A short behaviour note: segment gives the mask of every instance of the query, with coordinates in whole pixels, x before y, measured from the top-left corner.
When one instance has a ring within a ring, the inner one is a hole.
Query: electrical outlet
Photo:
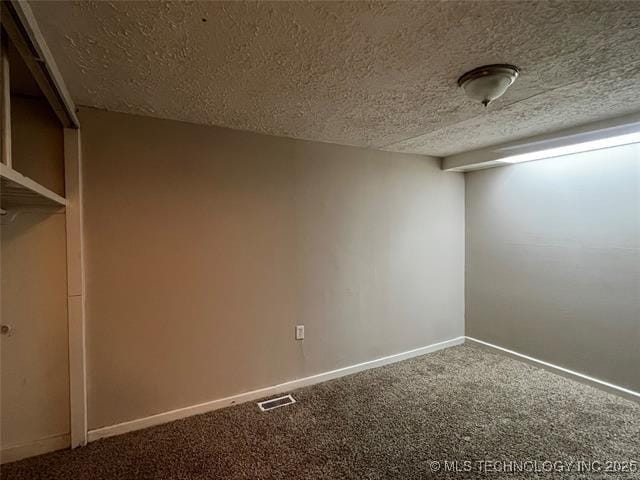
[[[304,325],[297,325],[295,328],[295,336],[296,340],[303,340],[304,338]]]

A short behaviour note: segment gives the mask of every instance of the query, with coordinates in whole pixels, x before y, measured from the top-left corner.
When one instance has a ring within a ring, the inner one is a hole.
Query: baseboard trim
[[[68,448],[70,445],[70,434],[64,434],[62,435],[57,435],[30,442],[2,448],[0,452],[0,464],[5,464],[17,461],[22,459],[47,453],[57,450]]]
[[[517,357],[522,358],[534,363],[538,364],[560,371],[564,373],[598,385],[604,386],[610,389],[622,392],[628,395],[640,398],[640,393],[599,379],[544,361],[538,359],[521,353],[477,339],[472,337],[466,336],[465,339],[509,354]]]
[[[394,363],[471,341],[564,373],[613,390],[635,397],[640,398],[640,393],[533,357],[468,336],[463,336],[400,353],[319,374],[290,381],[284,383],[231,396],[150,416],[88,431],[89,442],[159,425],[180,419],[204,413],[309,386],[374,368]],[[23,444],[3,448],[0,452],[0,465],[65,448],[70,447],[70,434],[62,434]]]
[[[205,413],[230,406],[235,405],[327,381],[359,372],[397,362],[464,343],[465,337],[461,336],[448,340],[400,353],[323,373],[236,395],[166,412],[88,431],[88,438],[89,442],[130,432],[166,423],[191,416]]]

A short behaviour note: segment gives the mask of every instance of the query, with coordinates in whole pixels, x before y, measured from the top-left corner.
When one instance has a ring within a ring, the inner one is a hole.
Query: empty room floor
[[[466,344],[292,392],[298,403],[263,413],[252,402],[117,437],[96,441],[81,449],[57,452],[2,466],[2,480],[52,479],[339,479],[514,478],[533,476],[555,478],[581,478],[586,468],[605,469],[609,462],[620,461],[621,468],[640,457],[640,404],[472,345]],[[537,469],[537,473],[503,473],[508,468]],[[618,472],[617,478],[640,478],[640,472]]]

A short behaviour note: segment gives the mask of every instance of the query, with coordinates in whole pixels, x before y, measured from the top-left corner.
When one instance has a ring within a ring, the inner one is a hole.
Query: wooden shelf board
[[[12,207],[25,206],[50,206],[55,207],[66,206],[67,202],[66,199],[29,178],[24,176],[6,165],[0,163],[0,175],[1,179],[0,186],[1,207],[4,209]]]

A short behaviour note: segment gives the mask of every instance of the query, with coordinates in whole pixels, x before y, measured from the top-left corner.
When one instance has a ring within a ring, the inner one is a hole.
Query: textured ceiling
[[[640,1],[486,1],[470,2],[325,2],[147,2],[30,2],[76,103],[112,110],[314,140],[442,156],[640,110]],[[467,70],[488,63],[515,63],[523,73],[507,94],[486,109],[466,99],[455,80]]]

